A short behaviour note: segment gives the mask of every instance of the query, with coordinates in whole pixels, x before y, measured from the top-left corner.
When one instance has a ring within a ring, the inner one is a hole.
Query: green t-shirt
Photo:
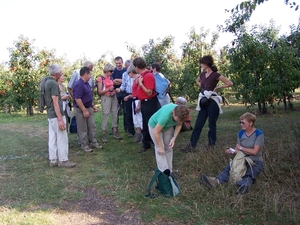
[[[179,123],[175,121],[174,122],[172,115],[172,113],[174,109],[177,105],[172,103],[170,104],[165,105],[161,108],[154,114],[150,118],[148,123],[150,127],[155,128],[156,125],[158,124],[163,127],[163,131],[164,130],[170,129],[169,128],[177,125]]]
[[[55,118],[57,117],[54,109],[53,103],[52,96],[58,96],[58,102],[60,109],[62,115],[64,115],[63,110],[62,101],[59,88],[57,81],[55,81],[53,77],[49,77],[45,83],[45,94],[44,96],[47,108],[47,112],[48,118]]]

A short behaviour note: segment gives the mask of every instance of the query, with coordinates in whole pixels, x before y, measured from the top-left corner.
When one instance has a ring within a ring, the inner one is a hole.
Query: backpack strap
[[[158,169],[156,169],[155,173],[150,182],[148,186],[148,190],[147,188],[148,194],[145,195],[145,197],[155,198],[155,196],[153,193],[152,195],[150,191],[153,184],[160,174],[161,173],[163,173]]]

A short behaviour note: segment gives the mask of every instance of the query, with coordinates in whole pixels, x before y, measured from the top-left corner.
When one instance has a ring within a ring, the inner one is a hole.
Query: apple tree
[[[27,38],[21,35],[18,40],[14,42],[14,47],[9,48],[10,57],[9,64],[10,71],[12,74],[12,85],[13,95],[11,96],[13,99],[12,103],[15,109],[26,108],[27,114],[28,116],[32,116],[34,113],[33,107],[36,103],[35,102],[37,90],[38,90],[37,85],[38,78],[34,69],[35,67],[36,59],[33,45],[33,41],[31,41]]]

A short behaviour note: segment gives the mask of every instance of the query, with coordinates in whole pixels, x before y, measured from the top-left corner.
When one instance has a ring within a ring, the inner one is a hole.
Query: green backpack
[[[175,179],[171,172],[171,174],[169,176],[162,172],[158,169],[156,167],[155,173],[150,182],[147,189],[148,193],[148,194],[144,195],[147,197],[153,198],[156,196],[153,194],[151,194],[151,188],[154,182],[155,180],[157,184],[156,186],[156,189],[160,191],[160,193],[167,197],[173,197],[179,194],[179,188],[178,184]]]

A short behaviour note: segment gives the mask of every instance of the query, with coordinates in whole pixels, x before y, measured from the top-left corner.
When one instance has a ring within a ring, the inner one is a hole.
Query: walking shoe
[[[54,167],[58,166],[58,161],[56,160],[51,160],[49,164],[51,166],[49,167]]]
[[[113,132],[113,137],[118,140],[119,140],[123,139],[119,136],[119,134],[118,130],[117,130]]]
[[[81,149],[85,152],[93,152],[93,150],[88,146],[86,146]]]
[[[219,186],[219,180],[215,177],[208,177],[204,174],[201,174],[200,176],[200,180],[202,184],[203,184],[209,188],[215,188],[218,184]]]
[[[134,138],[133,142],[137,143],[141,141],[142,139],[142,134],[141,133],[137,133],[135,138]]]
[[[101,149],[104,147],[98,144],[99,143],[95,143],[91,145],[91,148]]]
[[[213,151],[214,150],[214,146],[216,145],[210,144],[208,145],[204,145],[206,149],[206,151]]]
[[[139,150],[138,153],[142,153],[147,151],[149,148],[143,148]]]
[[[190,143],[184,147],[180,149],[181,152],[186,153],[191,152],[195,152],[196,151],[194,146],[193,148]]]
[[[107,134],[102,134],[102,141],[103,143],[107,143],[108,141],[106,135]]]
[[[76,163],[75,163],[68,161],[61,161],[59,162],[58,163],[58,167],[65,168],[71,168],[76,166]]]
[[[242,194],[243,195],[248,193],[250,188],[250,186],[246,184],[244,184],[240,186],[237,190],[235,194]]]

